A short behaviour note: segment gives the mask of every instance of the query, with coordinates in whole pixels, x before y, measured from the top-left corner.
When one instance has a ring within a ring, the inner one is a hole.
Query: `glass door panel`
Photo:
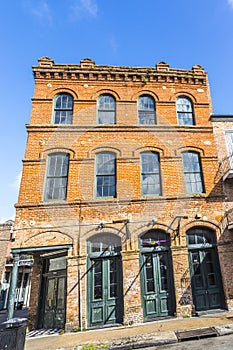
[[[208,249],[204,249],[194,250],[189,252],[190,258],[190,271],[191,275],[192,291],[194,303],[197,311],[201,311],[218,308],[224,308],[224,296],[222,287],[220,269],[216,249],[214,248],[210,248]]]
[[[167,316],[173,314],[173,292],[172,273],[171,268],[169,262],[169,251],[163,252],[156,252],[146,253],[142,255],[142,280],[143,300],[143,304],[144,316],[147,318],[151,318]]]

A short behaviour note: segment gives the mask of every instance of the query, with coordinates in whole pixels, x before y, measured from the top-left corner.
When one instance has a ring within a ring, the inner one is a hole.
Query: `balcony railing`
[[[224,158],[222,160],[220,163],[220,169],[219,169],[224,182],[227,179],[233,178],[233,154],[231,154],[231,155]]]
[[[228,210],[226,215],[227,221],[228,230],[229,229],[233,229],[233,208],[229,210]]]

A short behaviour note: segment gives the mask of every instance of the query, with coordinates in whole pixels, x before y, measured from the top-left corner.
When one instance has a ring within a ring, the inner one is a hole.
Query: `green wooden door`
[[[43,328],[48,329],[63,328],[65,323],[65,302],[66,294],[65,292],[66,276],[48,276],[47,279],[46,287],[45,308],[44,313]]]
[[[142,265],[143,297],[143,303],[144,317],[147,318],[163,317],[171,314],[171,304],[172,300],[171,283],[171,274],[169,260],[169,255],[167,251],[161,252],[146,253],[142,255]]]
[[[66,282],[67,278],[66,265],[66,256],[56,256],[43,260],[43,265],[42,282],[40,294],[39,310],[38,315],[38,327],[48,329],[64,328],[65,323],[66,311]]]
[[[222,281],[218,256],[216,240],[216,233],[212,230],[208,228],[200,226],[201,227],[195,227],[187,231],[187,241],[189,252],[189,263],[193,300],[194,304],[197,311],[204,311],[214,309],[225,308],[225,301],[222,283]]]
[[[122,323],[123,317],[123,300],[122,277],[122,265],[121,256],[113,256],[115,257],[94,258],[90,260],[91,265],[89,271],[89,290],[88,288],[89,296],[89,322],[90,326],[109,324]]]
[[[192,286],[193,300],[197,311],[201,311],[213,309],[224,308],[224,298],[221,280],[221,277],[216,248],[208,248],[210,249],[190,250],[189,254],[190,268]]]
[[[141,281],[142,304],[143,308],[143,314],[145,319],[153,319],[153,318],[170,316],[174,315],[175,307],[174,286],[173,279],[171,254],[170,245],[170,236],[165,232],[158,229],[151,229],[142,235],[139,240],[140,247]]]

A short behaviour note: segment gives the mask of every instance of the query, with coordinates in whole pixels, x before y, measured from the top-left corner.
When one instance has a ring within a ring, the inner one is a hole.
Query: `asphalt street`
[[[142,350],[162,350],[160,349],[169,350],[199,350],[203,349],[208,350],[232,350],[233,348],[233,334],[229,334],[231,335],[227,335],[219,337],[214,337],[197,340],[187,341],[169,345],[163,345],[159,346],[142,348]]]

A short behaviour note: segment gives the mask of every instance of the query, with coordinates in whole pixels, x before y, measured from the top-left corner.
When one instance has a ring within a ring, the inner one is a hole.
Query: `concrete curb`
[[[214,327],[218,333],[220,337],[221,336],[226,335],[233,334],[233,324],[231,324],[227,325],[223,326],[225,327],[221,326],[216,326]]]
[[[174,344],[178,342],[178,340],[176,339],[165,339],[161,340],[155,340],[142,342],[127,344],[119,346],[114,346],[106,348],[104,349],[107,350],[125,350],[138,349],[142,348],[155,346],[162,345]]]
[[[132,341],[131,343],[119,345],[114,346],[114,345],[105,348],[105,350],[126,350],[137,349],[155,346],[161,345],[165,345],[174,344],[179,342],[174,331],[174,338],[161,339],[157,339],[140,342],[135,343],[135,341]],[[217,326],[213,327],[217,332],[219,337],[220,336],[221,336],[233,334],[233,324],[228,324],[230,325],[221,326]],[[101,350],[103,349],[97,347],[97,350]],[[168,332],[162,332],[165,334]],[[122,341],[124,341],[123,338]]]

